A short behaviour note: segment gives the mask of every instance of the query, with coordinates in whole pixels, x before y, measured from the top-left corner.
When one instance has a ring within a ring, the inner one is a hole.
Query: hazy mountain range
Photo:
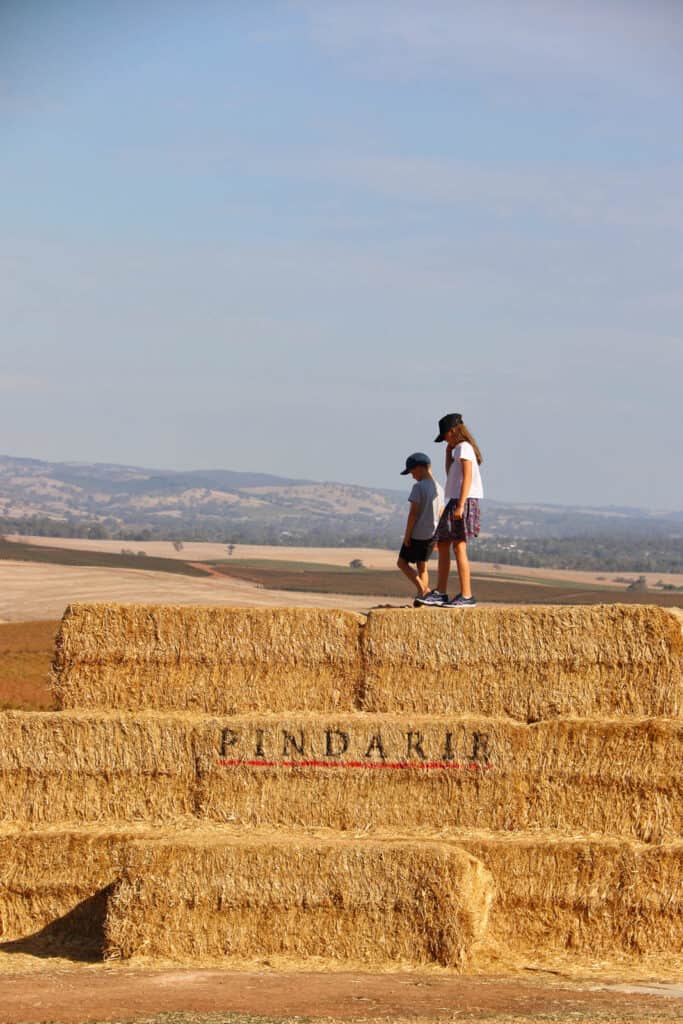
[[[184,539],[211,539],[273,543],[377,544],[393,546],[405,520],[409,485],[397,491],[226,470],[169,471],[108,464],[57,462],[0,456],[0,525],[4,531],[74,533],[109,536],[142,535]],[[486,499],[483,529],[492,538],[538,539],[580,537],[615,538],[631,536],[680,539],[683,532],[683,512],[659,514],[640,509],[571,507],[536,504],[509,504]]]

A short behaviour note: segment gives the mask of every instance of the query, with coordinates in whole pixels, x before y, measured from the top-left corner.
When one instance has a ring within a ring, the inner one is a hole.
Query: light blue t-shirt
[[[409,501],[417,504],[421,510],[412,532],[412,537],[418,540],[429,540],[434,536],[444,502],[444,493],[442,487],[432,478],[427,477],[423,480],[415,482],[409,496]]]

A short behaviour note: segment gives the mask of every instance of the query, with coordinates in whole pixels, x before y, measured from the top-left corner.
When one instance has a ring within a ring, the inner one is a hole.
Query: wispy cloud
[[[654,0],[646,5],[638,0],[604,0],[599,4],[586,0],[518,0],[513,4],[506,0],[427,0],[419,5],[410,0],[347,0],[331,3],[303,0],[295,5],[307,15],[312,39],[320,46],[370,70],[407,77],[413,73],[439,74],[473,68],[498,75],[516,74],[530,79],[541,74],[557,78],[564,75],[611,79],[656,89],[659,76],[680,75],[680,54],[683,41],[683,9],[677,0]]]
[[[474,204],[501,218],[520,215],[534,215],[577,224],[640,228],[680,229],[683,225],[683,196],[680,167],[652,168],[636,172],[554,163],[526,165],[510,161],[497,167],[479,162],[414,156],[327,153],[309,153],[305,157],[282,155],[267,162],[271,174],[335,183],[339,186],[364,190],[389,199],[447,207],[463,204]],[[257,168],[260,161],[253,159],[250,166]]]
[[[542,160],[533,162],[509,157],[498,162],[382,152],[376,147],[338,150],[283,146],[277,149],[245,144],[194,148],[171,143],[156,147],[129,147],[119,150],[114,156],[126,173],[155,172],[162,168],[165,174],[188,175],[204,173],[207,165],[243,179],[319,185],[336,201],[345,191],[422,207],[447,208],[470,205],[487,218],[503,220],[520,215],[578,225],[671,230],[683,229],[683,169],[679,162],[630,170],[584,162]],[[308,204],[324,201],[322,196],[308,195]],[[359,214],[355,216],[356,225],[361,223]]]

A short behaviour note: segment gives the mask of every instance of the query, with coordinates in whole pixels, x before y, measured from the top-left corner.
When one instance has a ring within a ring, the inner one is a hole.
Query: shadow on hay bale
[[[115,887],[114,882],[84,899],[69,911],[51,921],[42,928],[21,938],[0,943],[0,953],[28,955],[45,959],[58,958],[81,962],[97,962],[102,960],[105,949],[105,935],[104,930],[108,901]]]

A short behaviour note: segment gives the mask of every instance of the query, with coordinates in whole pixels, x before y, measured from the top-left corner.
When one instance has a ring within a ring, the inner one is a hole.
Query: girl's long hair
[[[455,427],[457,438],[456,444],[462,441],[468,441],[474,450],[478,464],[481,465],[483,462],[483,457],[479,448],[474,438],[464,423],[462,423]]]

